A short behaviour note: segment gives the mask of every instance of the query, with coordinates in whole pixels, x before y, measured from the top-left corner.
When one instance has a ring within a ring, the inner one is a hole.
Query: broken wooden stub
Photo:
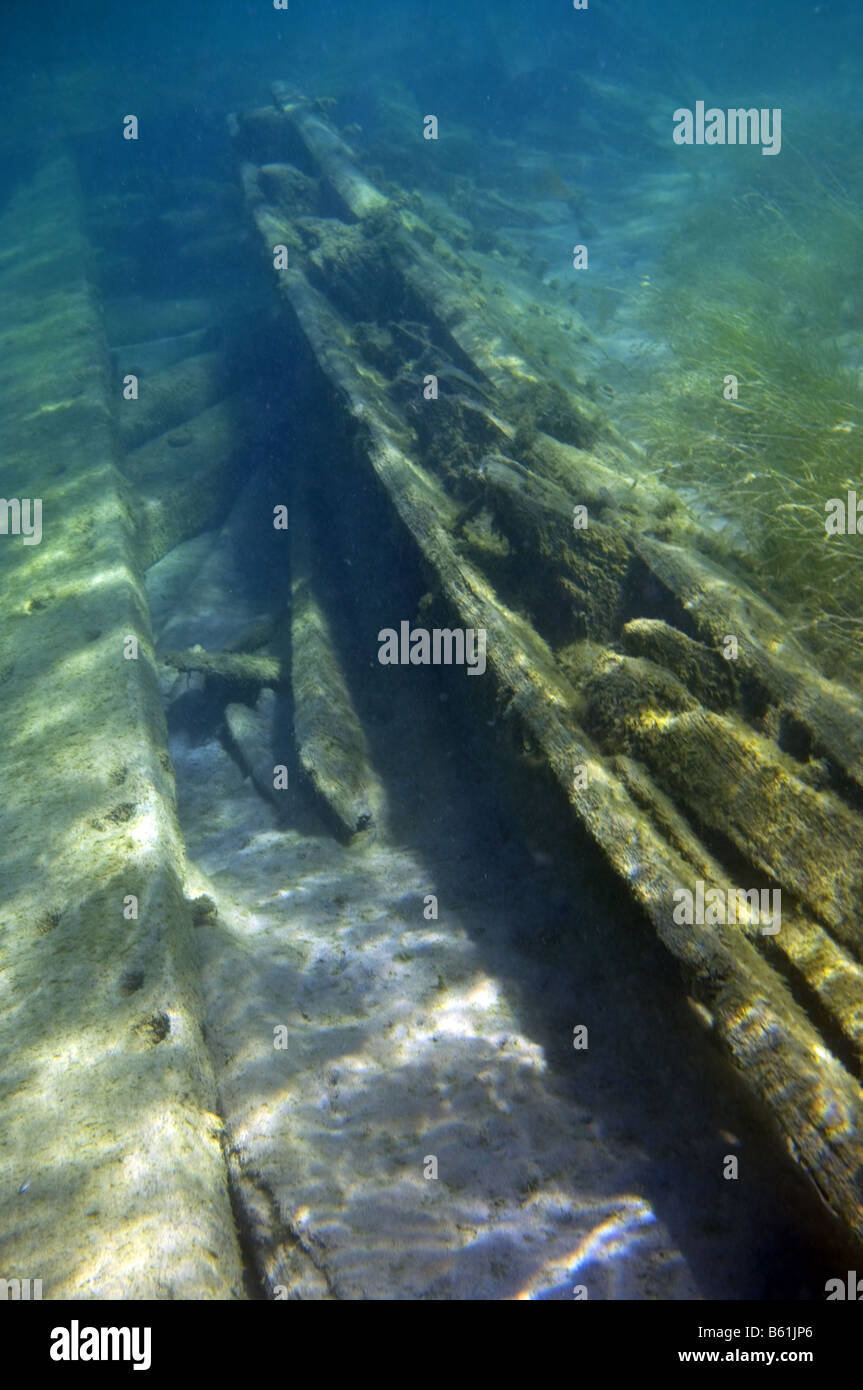
[[[309,533],[295,507],[292,535],[291,664],[295,738],[300,764],[315,790],[334,817],[341,834],[348,838],[373,829],[381,819],[385,803],[383,788],[372,767],[367,742],[346,682],[327,613],[319,592]]]

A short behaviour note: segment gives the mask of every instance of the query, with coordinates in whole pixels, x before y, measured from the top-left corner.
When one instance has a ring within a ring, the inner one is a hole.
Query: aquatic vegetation
[[[704,199],[688,217],[643,298],[643,329],[672,352],[651,370],[632,415],[633,427],[659,473],[717,527],[735,533],[753,558],[765,591],[783,607],[795,632],[816,648],[829,674],[850,666],[863,673],[863,568],[857,535],[825,535],[825,504],[857,485],[863,412],[863,302],[856,289],[863,266],[863,218],[859,206],[822,159],[817,175],[812,158],[790,149],[782,170],[757,171],[758,183]],[[724,398],[726,377],[738,378],[738,400]]]

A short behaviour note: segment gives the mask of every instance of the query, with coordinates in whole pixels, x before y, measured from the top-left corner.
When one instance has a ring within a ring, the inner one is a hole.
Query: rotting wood
[[[246,452],[254,449],[266,436],[270,424],[255,417],[241,395],[235,393],[123,456],[121,469],[129,484],[130,504],[137,516],[136,535],[142,567],[149,567],[183,541],[218,523],[227,511],[235,491],[237,465]],[[138,402],[126,402],[124,407],[133,411]]]
[[[200,646],[179,651],[168,650],[160,654],[160,659],[167,665],[180,672],[200,672],[206,676],[215,677],[236,684],[288,685],[280,660],[276,657],[258,653],[245,653],[230,651],[207,651]]]
[[[276,92],[281,113],[357,222],[305,218],[301,228],[264,198],[253,166],[242,172],[250,209],[271,265],[274,240],[291,245],[291,266],[275,278],[285,310],[308,343],[351,427],[357,452],[378,478],[448,607],[465,627],[487,629],[487,663],[506,705],[540,751],[578,817],[641,906],[712,1016],[713,1034],[785,1131],[789,1148],[857,1240],[863,1239],[863,1094],[859,1086],[862,1000],[859,950],[860,887],[853,862],[863,827],[853,782],[863,786],[863,708],[856,693],[824,678],[769,604],[755,593],[747,559],[701,527],[670,491],[640,472],[635,454],[580,393],[573,371],[548,373],[499,296],[492,303],[447,244],[446,229],[389,200],[375,200],[336,136],[303,138],[307,105]],[[462,410],[444,444],[404,390],[404,374],[384,370],[400,302],[427,323],[412,369],[452,368],[483,385],[473,410]],[[698,881],[721,890],[780,887],[788,897],[778,941],[736,921],[700,928],[677,920],[677,895]],[[597,738],[588,732],[602,691],[589,683],[601,665],[625,662],[637,676],[621,710],[644,683],[664,701],[634,738],[621,737],[621,722],[599,720]],[[566,582],[584,631],[556,630],[535,594]],[[832,1050],[816,1016],[791,996],[787,976],[819,1000],[848,1043],[849,1071]],[[709,795],[711,767],[729,795],[747,784],[761,806],[762,821]],[[596,601],[597,545],[608,539],[615,611]],[[575,504],[589,504],[594,539],[588,544],[568,527]],[[739,663],[723,677],[723,648],[729,635],[739,642]],[[781,838],[790,816],[799,818],[797,854]],[[658,618],[676,637],[631,626]],[[797,768],[779,740],[793,728]],[[651,652],[623,658],[627,645],[640,640]],[[818,885],[825,863],[830,865],[829,901]],[[689,782],[673,773],[674,758],[686,763]],[[705,781],[693,786],[693,758]],[[367,325],[381,319],[377,343]],[[734,862],[720,848],[733,843]]]
[[[145,379],[140,399],[119,411],[118,428],[120,442],[124,450],[131,452],[151,440],[178,428],[190,419],[216,404],[225,394],[227,373],[223,354],[213,351],[192,356],[173,366],[154,373]]]
[[[347,686],[328,617],[318,592],[307,527],[296,522],[296,509],[292,528],[291,645],[291,677],[294,706],[294,733],[300,764],[319,797],[334,816],[342,835],[348,838],[373,829],[383,815],[385,800],[382,786],[371,765],[366,739]]]
[[[0,537],[0,588],[4,602],[0,668],[8,669],[0,705],[0,756],[4,793],[0,816],[0,1273],[5,1278],[40,1278],[45,1300],[229,1299],[242,1297],[241,1262],[229,1197],[213,1077],[203,1040],[192,927],[183,895],[183,850],[175,817],[174,788],[141,572],[135,565],[135,523],[113,455],[105,352],[90,283],[80,195],[70,159],[47,151],[43,161],[15,191],[1,217],[0,333],[16,340],[0,381],[0,446],[6,491],[42,498],[45,523],[40,545],[27,548],[14,536]]]
[[[259,693],[254,709],[245,704],[231,703],[226,706],[225,717],[228,730],[242,763],[260,794],[281,809],[284,805],[276,785],[276,771],[286,766],[280,762],[275,743],[277,732],[277,700],[273,689],[263,689]]]

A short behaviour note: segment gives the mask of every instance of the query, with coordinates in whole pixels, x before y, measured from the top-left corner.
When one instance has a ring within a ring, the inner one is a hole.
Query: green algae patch
[[[816,653],[826,674],[840,679],[863,676],[863,572],[860,537],[851,529],[827,534],[828,500],[847,500],[860,483],[860,439],[863,426],[863,302],[859,289],[863,260],[863,218],[853,182],[843,186],[830,169],[840,165],[829,134],[812,120],[806,133],[812,154],[793,147],[737,188],[701,198],[685,219],[649,285],[641,289],[640,322],[647,337],[666,344],[671,353],[650,365],[649,375],[626,402],[632,428],[647,450],[650,466],[718,525],[724,521],[748,547],[761,591],[782,604],[791,630]],[[718,228],[728,255],[713,255]],[[736,397],[725,394],[731,376],[736,379]]]

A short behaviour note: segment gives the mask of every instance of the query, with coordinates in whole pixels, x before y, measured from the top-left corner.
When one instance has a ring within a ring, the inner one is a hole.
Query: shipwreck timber
[[[0,843],[3,919],[0,929],[0,1268],[7,1279],[40,1279],[47,1299],[241,1298],[242,1269],[231,1209],[211,1063],[203,1043],[191,920],[183,895],[183,852],[175,817],[174,786],[136,540],[136,511],[114,457],[106,354],[88,270],[80,190],[72,161],[59,151],[48,156],[3,212],[2,334],[15,342],[0,379],[0,446],[6,490],[42,499],[44,527],[38,546],[7,534],[0,544],[0,574],[5,606],[0,664],[3,803]]]
[[[0,663],[4,803],[2,849],[0,1151],[0,1276],[41,1279],[47,1298],[236,1298],[245,1292],[235,1216],[239,1215],[260,1287],[311,1298],[388,1296],[394,1286],[385,1239],[374,1277],[355,1267],[354,1251],[370,1245],[368,1188],[359,1183],[349,1225],[338,1194],[317,1193],[319,1147],[304,1170],[293,1147],[298,1127],[318,1134],[316,1067],[329,1076],[330,995],[317,982],[317,944],[304,964],[291,1090],[268,1035],[284,1001],[282,963],[262,989],[258,951],[233,955],[217,902],[191,883],[176,822],[171,764],[158,684],[212,684],[224,692],[224,737],[261,793],[273,799],[273,765],[293,756],[336,822],[352,874],[388,813],[351,694],[336,595],[323,581],[328,519],[340,550],[362,496],[329,495],[338,478],[360,479],[392,529],[380,571],[352,575],[378,597],[394,577],[385,567],[400,550],[425,574],[422,621],[484,632],[488,678],[462,682],[504,760],[549,775],[571,807],[573,834],[587,832],[680,967],[698,1010],[849,1234],[863,1236],[863,957],[860,931],[863,758],[859,696],[822,676],[762,595],[747,564],[660,485],[602,413],[579,372],[577,316],[533,303],[533,284],[434,200],[375,185],[317,104],[277,88],[274,105],[233,119],[233,141],[248,216],[282,315],[269,340],[310,363],[345,472],[334,477],[314,459],[283,470],[292,519],[277,621],[258,621],[212,650],[207,632],[183,630],[155,657],[142,571],[236,506],[238,461],[264,445],[288,457],[285,417],[259,419],[232,371],[208,300],[109,301],[100,323],[73,163],[54,153],[4,210],[3,327],[16,346],[0,381],[6,500],[42,499],[44,536],[0,534],[0,571],[7,608]],[[444,1211],[435,1259],[414,1261],[411,1292],[427,1298],[450,1240]],[[119,405],[118,377],[137,368],[146,386],[138,402]],[[405,1151],[417,1138],[412,1090],[394,1128]],[[308,1233],[298,1218],[297,1193],[316,1193],[317,1225]],[[371,894],[358,911],[351,952],[379,908]],[[757,916],[750,904],[781,901],[781,929]],[[224,238],[233,265],[249,263],[248,242]],[[321,1230],[342,1229],[341,1248],[321,1257]],[[679,910],[687,891],[701,904],[704,926]],[[331,875],[330,840],[319,847],[321,881]],[[380,672],[374,632],[362,668]],[[365,1109],[355,1100],[356,1146],[360,1152]],[[393,1241],[417,1251],[409,1221]],[[424,903],[424,881],[410,879],[411,904]],[[463,1066],[430,1074],[458,1086]],[[619,1219],[648,1219],[639,1201]],[[428,996],[446,993],[435,967]],[[290,701],[293,727],[275,714]]]
[[[243,187],[290,331],[307,345],[324,376],[358,467],[369,470],[420,557],[441,612],[454,622],[487,632],[488,663],[510,737],[538,751],[579,821],[645,911],[659,938],[677,960],[719,1043],[781,1126],[790,1149],[849,1231],[863,1240],[863,948],[859,854],[863,839],[863,705],[855,692],[823,677],[758,590],[745,558],[700,525],[673,494],[640,470],[638,457],[603,418],[570,364],[572,352],[547,352],[555,339],[554,308],[545,303],[544,352],[533,347],[530,318],[497,260],[450,240],[446,216],[419,197],[376,189],[317,107],[277,84],[272,106],[230,120]],[[736,888],[781,892],[782,929],[768,936],[753,917],[687,926],[675,905],[698,882],[724,896]]]

